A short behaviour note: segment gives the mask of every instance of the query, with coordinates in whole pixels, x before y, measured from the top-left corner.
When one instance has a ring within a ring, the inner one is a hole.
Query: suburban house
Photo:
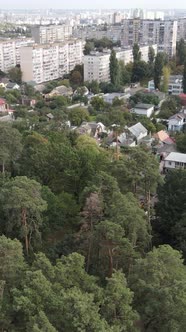
[[[143,138],[147,137],[148,132],[146,128],[140,123],[138,123],[133,126],[129,127],[125,127],[123,132],[121,134],[117,135],[115,131],[113,130],[109,133],[107,143],[110,147],[114,147],[117,145],[122,146],[135,147]],[[114,128],[115,126],[116,125],[111,126]]]
[[[85,86],[80,86],[82,87],[78,87],[77,90],[74,91],[74,96],[80,95],[83,96],[88,96],[89,95],[89,91],[87,87]]]
[[[148,117],[149,119],[152,115],[154,111],[154,105],[151,104],[147,104],[139,103],[130,111],[138,115],[142,115]]]
[[[184,112],[180,112],[170,117],[168,121],[168,130],[171,131],[176,131],[178,132],[183,131],[184,125],[186,125],[186,109]]]
[[[7,87],[5,86],[9,83],[9,79],[5,77],[3,78],[1,78],[0,81],[0,87],[5,88]]]
[[[124,132],[117,136],[115,132],[113,131],[109,133],[107,140],[107,145],[112,148],[118,146],[120,147],[121,146],[135,147],[136,145],[136,140],[133,136],[129,136],[126,132]]]
[[[159,143],[169,144],[173,144],[175,143],[173,139],[169,136],[167,132],[163,130],[160,131],[152,136],[154,137],[154,138],[159,141]]]
[[[80,127],[70,127],[74,130],[75,130],[80,134],[86,134],[91,136],[97,139],[98,139],[103,135],[107,135],[107,131],[105,126],[100,121],[99,123],[93,122],[89,122],[83,121]]]
[[[140,122],[128,128],[128,130],[136,139],[137,143],[143,138],[147,136],[148,135],[148,131]]]
[[[22,105],[27,106],[34,107],[36,103],[36,99],[33,99],[25,96],[23,97],[22,98],[22,102],[21,100]]]
[[[186,94],[182,93],[179,95],[180,101],[181,99],[181,104],[182,106],[186,106]]]
[[[14,113],[10,113],[7,115],[1,116],[0,118],[0,122],[13,122],[15,120],[13,114]]]
[[[4,99],[0,98],[0,113],[6,112],[7,111],[6,107],[6,103]]]
[[[121,100],[125,101],[130,98],[131,95],[128,93],[129,94],[123,93],[108,93],[106,94],[105,95],[104,93],[103,98],[106,103],[112,104],[113,102],[116,98],[121,101]]]
[[[50,121],[54,119],[54,117],[52,113],[48,113],[47,115],[46,113],[47,121]]]
[[[16,83],[10,82],[6,85],[6,89],[7,91],[12,90],[19,90],[20,88],[20,86]]]
[[[163,159],[172,152],[176,152],[176,145],[175,140],[174,140],[170,137],[166,131],[162,130],[157,133],[153,135],[153,137],[155,145],[153,145],[153,151],[159,155],[160,155],[160,158]]]
[[[70,97],[73,95],[73,91],[71,87],[67,87],[63,85],[58,87],[57,87],[53,89],[50,93],[45,95],[46,98],[52,98],[57,96],[61,96]]]
[[[186,154],[176,152],[172,152],[165,158],[164,163],[164,170],[167,171],[174,169],[186,169]]]

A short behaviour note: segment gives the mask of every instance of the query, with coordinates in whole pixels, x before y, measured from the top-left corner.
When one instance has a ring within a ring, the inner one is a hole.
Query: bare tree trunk
[[[22,223],[25,229],[25,234],[26,232],[25,237],[25,245],[27,256],[28,254],[29,248],[29,244],[27,230],[27,219],[26,208],[23,208],[22,211]]]

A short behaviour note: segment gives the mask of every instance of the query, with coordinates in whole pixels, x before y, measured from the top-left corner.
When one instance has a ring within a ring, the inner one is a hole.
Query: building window
[[[173,162],[169,161],[169,165],[172,165],[172,163]]]

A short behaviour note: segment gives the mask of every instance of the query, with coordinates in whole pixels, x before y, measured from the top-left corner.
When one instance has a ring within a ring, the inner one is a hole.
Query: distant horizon
[[[1,6],[0,11],[5,10],[44,10],[72,10],[94,10],[125,10],[138,9],[152,11],[173,11],[177,11],[186,10],[186,8],[162,8],[156,7],[158,8],[136,7],[132,7],[132,6],[128,8],[119,7],[107,8],[101,7],[89,8],[84,7],[72,8],[57,7],[53,7],[49,6],[51,7],[29,7],[10,7],[12,8],[6,7],[2,7]]]
[[[147,8],[149,7],[142,7],[138,6],[138,7],[133,6],[129,7],[109,7],[105,8],[107,7],[77,7],[79,8],[73,7],[75,8],[69,7],[50,7],[52,6],[44,7],[42,5],[42,8],[37,6],[35,7],[14,7],[8,8],[10,7],[2,7],[1,5],[0,10],[0,11],[6,9],[10,10],[13,9],[25,9],[23,10],[30,9],[53,9],[76,10],[83,9],[88,10],[93,10],[98,9],[98,10],[102,9],[107,10],[113,10],[117,9],[124,10],[136,9],[149,10],[186,10],[186,8],[167,8],[153,7]]]
[[[63,3],[61,0],[53,0],[52,2],[49,0],[33,0],[27,3],[27,8],[25,8],[25,1],[21,0],[5,0],[1,5],[0,10],[19,9],[23,10],[27,10],[32,9],[32,10],[43,9],[43,10],[48,9],[52,9],[75,10],[97,10],[101,9],[106,10],[104,9],[113,10],[123,10],[139,8],[146,10],[175,10],[175,2],[171,1],[152,0],[149,4],[149,0],[130,0],[130,8],[124,8],[123,0],[115,0],[113,4],[105,1],[107,0],[94,0],[94,5],[84,0],[68,0],[68,5]],[[176,5],[178,10],[186,10],[186,3],[183,4],[183,1],[177,0]],[[113,6],[114,3],[114,7]]]

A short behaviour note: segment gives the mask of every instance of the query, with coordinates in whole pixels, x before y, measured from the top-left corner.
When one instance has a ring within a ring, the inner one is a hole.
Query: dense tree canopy
[[[111,82],[83,82],[83,65],[78,65],[66,78],[47,83],[42,94],[26,84],[22,85],[20,91],[6,91],[0,88],[0,95],[10,104],[15,106],[13,121],[7,124],[4,117],[0,123],[0,278],[0,330],[8,332],[128,332],[181,332],[185,330],[186,322],[186,270],[185,266],[186,254],[186,208],[185,204],[186,190],[186,174],[184,169],[171,171],[166,174],[161,174],[159,156],[151,145],[156,145],[157,149],[172,148],[168,145],[160,146],[153,136],[157,131],[167,129],[162,123],[181,109],[180,99],[175,96],[166,96],[158,115],[152,119],[135,114],[130,110],[138,103],[151,103],[158,107],[160,102],[159,93],[151,93],[144,89],[134,94],[132,89],[130,99],[125,101],[115,97],[112,103],[106,103],[101,94],[93,97],[88,104],[89,98],[84,96],[85,86],[94,94],[127,91],[126,85],[140,80],[141,84],[155,76],[156,83],[167,93],[168,67],[174,72],[182,70],[176,59],[167,62],[165,55],[159,53],[156,57],[151,46],[149,50],[149,62],[142,61],[138,44],[134,46],[134,63],[125,64],[117,59],[114,50],[111,54]],[[60,85],[70,86],[76,91],[72,97],[58,96],[51,98],[44,96]],[[100,41],[87,41],[85,52],[89,53],[93,47],[100,50],[104,47],[113,48],[114,43],[104,38]],[[142,139],[129,128],[139,122],[147,129],[149,135]],[[174,133],[178,151],[185,153],[185,133]],[[35,106],[20,105],[23,98],[36,100]],[[74,108],[76,102],[89,105]],[[161,82],[162,72],[165,78]],[[107,29],[106,25],[101,29]]]

